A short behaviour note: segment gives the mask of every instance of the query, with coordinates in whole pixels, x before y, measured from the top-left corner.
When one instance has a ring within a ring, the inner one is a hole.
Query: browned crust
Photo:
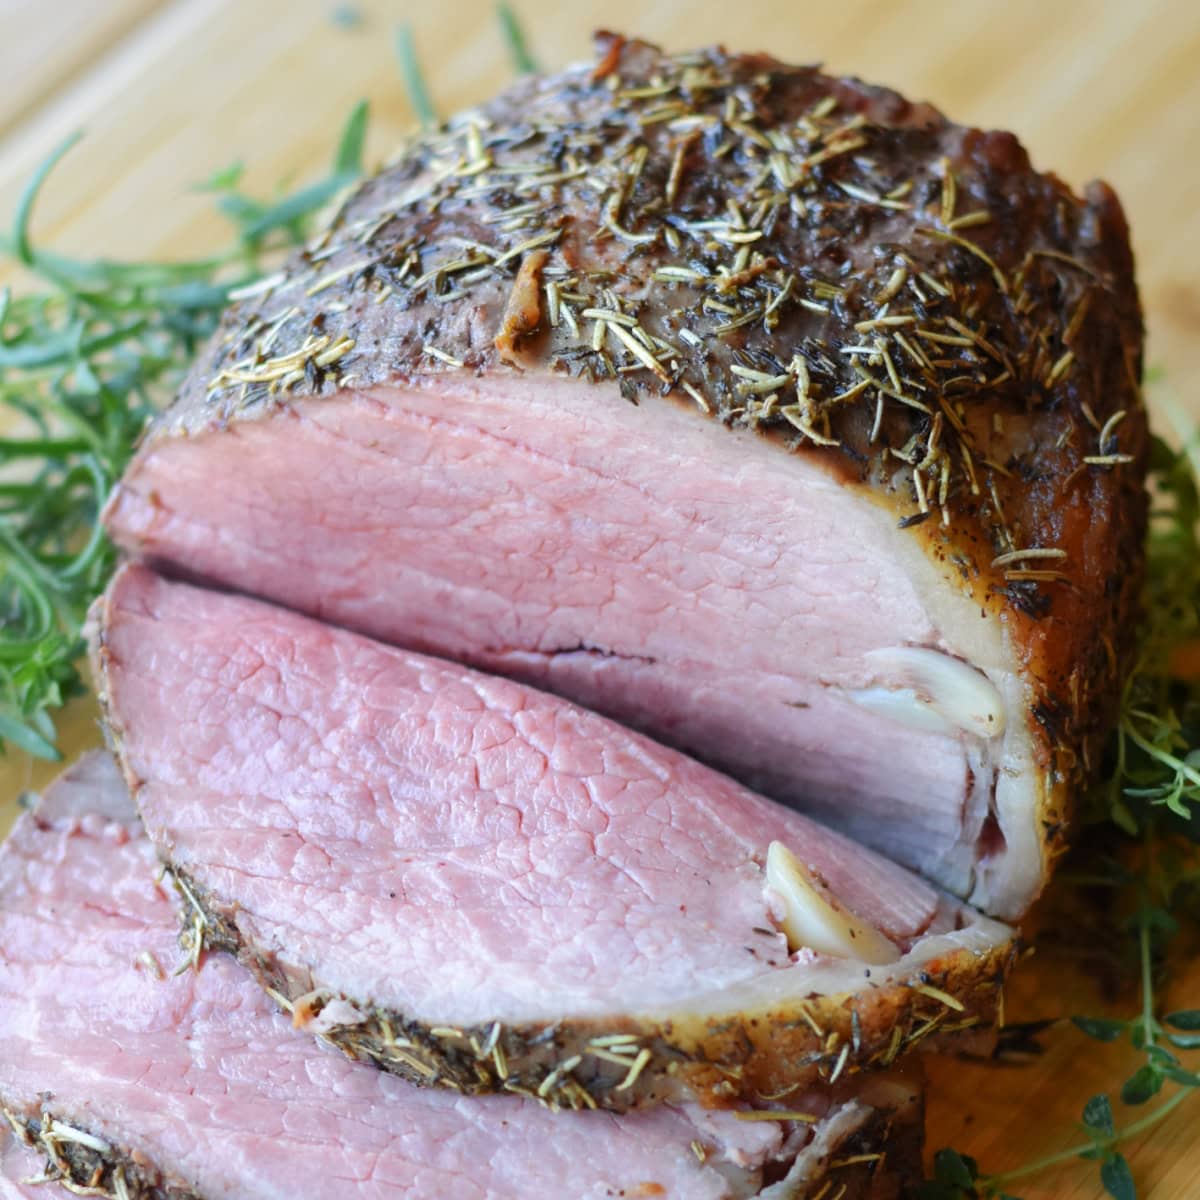
[[[193,910],[183,936],[194,953],[197,917],[204,947],[234,954],[301,1029],[334,1000],[348,1000],[364,1018],[359,1024],[334,1025],[321,1035],[354,1060],[366,1061],[417,1084],[448,1088],[468,1094],[506,1092],[537,1099],[557,1108],[625,1111],[658,1103],[695,1100],[707,1107],[778,1104],[797,1091],[850,1079],[866,1071],[886,1069],[915,1048],[994,1024],[1000,1014],[1004,981],[1018,954],[1015,943],[1004,943],[981,955],[960,949],[928,963],[920,973],[901,983],[838,995],[808,995],[774,1009],[659,1020],[632,1015],[618,1019],[565,1019],[552,1024],[487,1024],[452,1028],[409,1019],[404,1013],[320,988],[310,974],[246,942],[235,922],[235,914],[177,867],[171,870]]]
[[[42,1178],[36,1182],[56,1184],[76,1194],[110,1197],[114,1200],[204,1200],[187,1186],[173,1182],[152,1162],[139,1152],[117,1146],[74,1123],[64,1122],[51,1110],[44,1108],[28,1113],[4,1106],[3,1115],[17,1140],[42,1156]],[[71,1138],[71,1132],[95,1139],[105,1146],[103,1151]],[[64,1137],[61,1129],[65,1125],[68,1132]],[[0,1128],[0,1138],[7,1136]]]
[[[1061,851],[1073,793],[1097,764],[1132,651],[1145,523],[1146,416],[1140,395],[1142,325],[1126,222],[1112,189],[1095,182],[1081,199],[1053,175],[1037,174],[1013,135],[964,128],[887,90],[720,49],[670,57],[643,43],[600,35],[597,66],[523,82],[474,115],[408,141],[393,164],[353,193],[330,227],[269,287],[235,304],[151,442],[266,417],[295,400],[364,386],[526,370],[583,376],[636,403],[702,403],[722,425],[750,427],[794,452],[818,456],[895,513],[935,562],[1004,627],[1028,683],[1026,717],[1038,755],[1040,833],[1047,863]],[[1061,549],[1067,558],[994,564],[1003,553],[1031,548]],[[625,320],[601,323],[582,314],[617,307]],[[530,277],[541,275],[545,296],[533,303]],[[877,355],[847,353],[878,338]]]

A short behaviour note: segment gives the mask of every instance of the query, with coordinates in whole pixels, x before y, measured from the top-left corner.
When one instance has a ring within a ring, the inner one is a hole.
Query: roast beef
[[[734,1114],[666,1107],[622,1117],[601,1113],[557,1113],[518,1097],[461,1098],[449,1090],[418,1089],[355,1063],[289,1028],[240,966],[222,954],[177,973],[179,901],[159,870],[111,758],[97,753],[72,770],[19,825],[0,853],[0,1102],[11,1138],[3,1141],[1,1195],[50,1199],[58,1188],[23,1187],[21,1179],[60,1179],[79,1194],[150,1200],[287,1200],[375,1198],[414,1200],[541,1200],[545,1197],[805,1197],[817,1193],[894,1198],[900,1178],[919,1166],[919,1094],[901,1078],[871,1081],[855,1097],[797,1093],[790,1103],[807,1106],[815,1121],[741,1120]]]
[[[1128,658],[1144,521],[1145,416],[1139,393],[1142,331],[1125,220],[1113,192],[1093,183],[1081,199],[1054,176],[1037,173],[1012,135],[964,128],[887,90],[720,49],[673,56],[604,36],[598,63],[523,82],[490,104],[412,139],[283,270],[236,302],[172,408],[152,429],[108,510],[109,531],[126,550],[364,632],[549,688],[699,755],[775,798],[794,803],[999,915],[1018,915],[1038,891],[1062,843],[1069,798],[1095,762]]]
[[[610,720],[525,685],[378,643],[264,602],[165,580],[142,566],[122,568],[94,615],[96,674],[114,744],[150,836],[195,903],[194,916],[209,942],[238,952],[302,1026],[417,1082],[532,1093],[557,1103],[619,1108],[696,1096],[710,1103],[767,1096],[890,1061],[927,1037],[990,1022],[1012,951],[1009,929],[971,911],[897,865]],[[841,933],[808,925],[813,894],[804,878],[774,866],[769,854],[799,864],[841,917]]]

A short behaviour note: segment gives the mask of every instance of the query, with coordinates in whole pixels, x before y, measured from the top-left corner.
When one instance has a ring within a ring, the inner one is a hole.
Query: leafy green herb
[[[532,74],[538,71],[537,65],[529,51],[523,31],[510,4],[501,2],[497,6],[497,12],[514,69],[521,74]]]
[[[337,27],[343,29],[352,29],[361,25],[364,20],[363,12],[356,6],[351,4],[339,4],[330,12],[330,21]]]
[[[239,245],[215,257],[173,264],[78,261],[40,251],[29,230],[37,198],[51,171],[79,138],[67,139],[37,169],[21,197],[10,236],[0,240],[0,247],[43,281],[42,291],[0,294],[0,412],[9,435],[0,439],[0,749],[9,744],[41,758],[58,759],[52,711],[84,690],[77,663],[83,647],[80,632],[88,605],[105,585],[115,558],[99,523],[100,512],[148,417],[168,400],[199,344],[211,333],[231,291],[257,278],[274,251],[303,238],[314,214],[361,173],[368,111],[365,103],[355,107],[343,131],[330,174],[321,182],[265,204],[235,192],[242,173],[240,164],[218,173],[207,183],[238,228]]]
[[[423,129],[431,129],[438,125],[438,118],[425,81],[416,52],[411,26],[405,24],[397,28],[396,35],[396,53],[403,82],[412,108]]]

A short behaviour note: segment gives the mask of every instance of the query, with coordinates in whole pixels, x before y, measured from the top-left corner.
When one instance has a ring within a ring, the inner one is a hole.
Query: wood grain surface
[[[393,51],[395,25],[410,22],[438,105],[445,112],[482,100],[512,76],[491,4],[305,0],[0,0],[0,219],[9,212],[30,169],[66,134],[82,127],[89,135],[58,169],[38,211],[35,232],[41,243],[95,256],[189,256],[224,245],[229,230],[191,185],[238,158],[248,163],[247,184],[260,191],[322,170],[347,111],[363,95],[373,102],[369,157],[378,161],[413,119],[398,82]],[[1099,175],[1118,188],[1131,220],[1149,331],[1149,360],[1167,373],[1152,395],[1160,425],[1185,433],[1200,415],[1200,4],[1192,0],[958,0],[863,0],[702,2],[698,0],[582,0],[552,5],[517,1],[532,49],[543,65],[555,66],[589,56],[591,30],[611,27],[678,49],[716,41],[853,73],[935,102],[957,120],[1017,131],[1037,162],[1078,186]],[[943,1060],[931,1064],[930,1147],[954,1144],[996,1172],[1075,1143],[1083,1099],[1118,1079],[1127,1051],[1100,1046],[1060,1024],[1042,1037],[1046,1052],[1024,1066],[999,1066]],[[1128,1151],[1143,1196],[1163,1200],[1200,1199],[1200,1104],[1190,1101]],[[1022,970],[1010,991],[1009,1018],[1023,1020],[1097,1007],[1094,982],[1061,934]],[[1102,1195],[1093,1167],[1073,1163],[1010,1189],[1027,1198],[1094,1200]],[[0,830],[10,821],[18,791],[43,784],[48,770],[16,756],[0,766]],[[68,751],[99,741],[93,711],[85,702],[66,721]],[[1181,970],[1171,995],[1176,1006],[1200,1006],[1200,965]],[[1117,997],[1114,1012],[1128,1012],[1135,998]],[[1136,1116],[1118,1107],[1119,1123]]]

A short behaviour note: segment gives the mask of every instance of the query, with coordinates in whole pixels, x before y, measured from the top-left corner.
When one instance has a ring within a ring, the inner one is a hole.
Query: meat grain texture
[[[1146,418],[1140,396],[1142,329],[1125,218],[1111,189],[1092,183],[1081,199],[1056,177],[1036,172],[1013,136],[962,127],[887,90],[720,49],[674,56],[605,35],[597,64],[522,82],[487,106],[410,140],[391,164],[354,192],[327,230],[276,275],[234,304],[174,406],[152,429],[107,512],[110,532],[126,550],[189,575],[269,598],[343,626],[550,689],[700,756],[767,794],[810,812],[997,915],[1017,917],[1039,891],[1063,843],[1073,795],[1096,765],[1130,655],[1145,517]]]
[[[475,1091],[530,1091],[557,1105],[620,1108],[691,1098],[715,1105],[763,1098],[889,1064],[927,1037],[983,1028],[993,1021],[1013,947],[1010,929],[975,913],[905,869],[665,747],[593,713],[525,685],[378,643],[265,603],[165,580],[143,567],[122,568],[96,612],[95,671],[115,749],[151,839],[203,908],[214,942],[235,951],[295,1012],[295,1023],[418,1083]],[[789,947],[780,904],[763,867],[772,841],[784,844],[843,906],[885,936],[888,961]]]
[[[390,1200],[540,1200],[544,1197],[660,1196],[684,1200],[803,1200],[830,1183],[850,1197],[894,1200],[904,1179],[919,1169],[920,1093],[901,1078],[873,1080],[840,1097],[799,1095],[793,1101],[812,1105],[816,1122],[740,1121],[732,1114],[664,1106],[645,1114],[559,1113],[517,1097],[464,1098],[446,1090],[417,1089],[296,1034],[232,958],[211,955],[196,969],[176,974],[181,900],[164,881],[113,760],[99,753],[77,764],[18,825],[0,852],[0,1098],[7,1128],[0,1142],[0,1195],[20,1200],[52,1193],[21,1181],[45,1176],[83,1194],[146,1200]]]

